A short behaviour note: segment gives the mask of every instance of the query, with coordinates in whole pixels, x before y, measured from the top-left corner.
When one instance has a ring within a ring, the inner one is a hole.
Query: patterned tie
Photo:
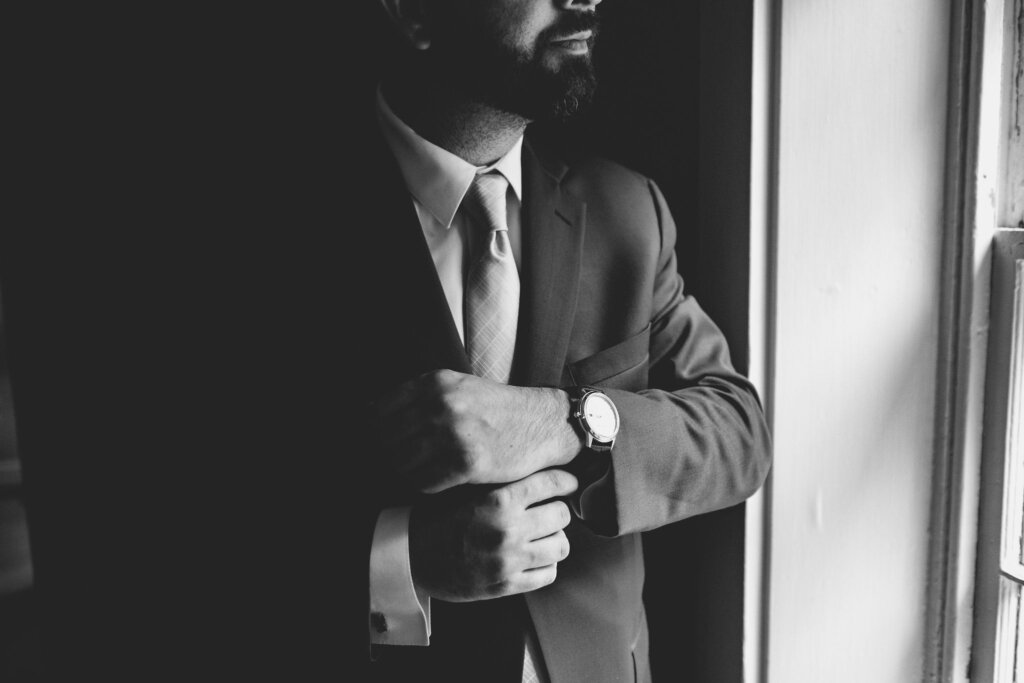
[[[477,237],[483,237],[481,248],[475,251],[480,255],[471,268],[467,281],[465,300],[466,344],[473,371],[478,376],[507,384],[510,375],[517,329],[520,284],[508,234],[506,207],[507,180],[496,171],[477,176],[467,195],[468,207],[478,212],[481,227],[486,226],[488,232],[482,236],[478,230]]]
[[[476,237],[483,238],[483,246],[475,250],[479,255],[468,276],[465,299],[466,342],[473,372],[478,376],[507,384],[510,375],[517,329],[520,289],[519,278],[508,234],[506,203],[508,180],[497,171],[476,176],[467,196],[467,209],[475,213],[481,228],[486,226],[487,234],[478,229]],[[530,650],[539,651],[530,632],[524,654],[522,683],[543,683]]]

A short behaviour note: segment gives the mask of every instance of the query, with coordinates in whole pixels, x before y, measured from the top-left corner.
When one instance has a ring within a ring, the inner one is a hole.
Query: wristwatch
[[[587,448],[597,452],[606,452],[611,450],[619,430],[620,420],[618,412],[610,397],[598,389],[586,386],[576,386],[567,390],[570,398],[570,420],[583,437]]]

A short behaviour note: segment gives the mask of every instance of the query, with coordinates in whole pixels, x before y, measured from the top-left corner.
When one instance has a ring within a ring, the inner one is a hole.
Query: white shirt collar
[[[476,166],[421,137],[393,113],[378,87],[376,99],[378,118],[384,137],[395,156],[410,193],[446,229],[450,227],[457,211],[477,174],[497,170],[507,179],[517,198],[522,200],[522,168],[521,161],[523,137],[519,138],[508,152],[496,162],[486,167]]]

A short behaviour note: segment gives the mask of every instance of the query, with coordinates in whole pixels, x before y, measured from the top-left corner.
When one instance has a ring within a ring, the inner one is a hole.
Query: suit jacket
[[[32,156],[46,172],[23,230],[1,231],[0,274],[19,446],[24,469],[43,659],[54,680],[76,680],[94,672],[107,680],[222,680],[258,676],[292,680],[422,680],[441,673],[447,680],[516,681],[526,614],[531,617],[553,682],[646,679],[640,531],[741,501],[760,484],[768,465],[768,439],[754,391],[732,368],[720,332],[683,291],[674,256],[675,229],[659,191],[643,177],[594,158],[565,166],[532,140],[524,148],[522,311],[512,382],[525,385],[594,384],[606,388],[622,414],[622,431],[610,459],[583,472],[586,488],[573,502],[579,516],[567,530],[572,548],[553,585],[525,596],[452,606],[435,600],[432,645],[425,648],[370,648],[367,641],[368,557],[376,515],[382,506],[415,502],[416,496],[378,466],[376,426],[367,400],[428,369],[469,369],[402,179],[383,141],[372,139],[372,115],[345,127],[320,73],[266,68],[254,75],[250,100],[212,83],[226,115],[143,120],[123,132],[124,119],[96,116],[109,136],[83,136],[97,148],[81,155]],[[279,106],[266,108],[267,77],[272,81]]]
[[[430,647],[373,647],[371,671],[382,680],[414,680],[417,673],[436,672],[451,680],[518,680],[526,614],[533,623],[552,682],[649,680],[646,619],[641,598],[644,576],[641,531],[741,502],[761,485],[770,463],[769,439],[755,391],[732,367],[723,334],[685,291],[675,263],[676,230],[662,194],[650,180],[608,161],[587,158],[569,167],[528,136],[523,153],[523,249],[520,320],[511,380],[512,385],[560,387],[590,385],[604,388],[620,411],[622,427],[611,456],[582,455],[572,466],[583,485],[570,502],[576,515],[567,530],[571,550],[552,586],[520,596],[467,604],[434,603],[433,633]],[[363,253],[400,287],[372,287],[366,352],[368,396],[439,367],[471,372],[402,179],[384,147],[367,180],[384,189],[375,240]],[[417,495],[401,487],[386,471],[368,473],[376,492],[365,519],[364,551],[368,557],[374,518],[381,506],[414,503]]]

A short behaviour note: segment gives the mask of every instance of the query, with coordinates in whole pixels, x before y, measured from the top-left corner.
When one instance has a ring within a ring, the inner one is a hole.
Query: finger
[[[523,571],[517,578],[517,592],[530,592],[544,587],[549,585],[555,581],[557,577],[557,564],[553,563],[552,564]]]
[[[564,502],[558,501],[552,502],[530,508],[527,512],[526,521],[527,525],[526,536],[528,540],[533,541],[544,538],[561,531],[569,524],[571,518],[568,506]]]
[[[569,495],[579,487],[577,478],[564,470],[556,469],[549,469],[535,473],[509,485],[511,497],[524,507],[528,507],[537,503],[555,498]]]
[[[525,548],[526,556],[525,569],[532,569],[560,562],[568,556],[570,549],[568,539],[563,531],[559,531],[550,535],[527,544]]]

